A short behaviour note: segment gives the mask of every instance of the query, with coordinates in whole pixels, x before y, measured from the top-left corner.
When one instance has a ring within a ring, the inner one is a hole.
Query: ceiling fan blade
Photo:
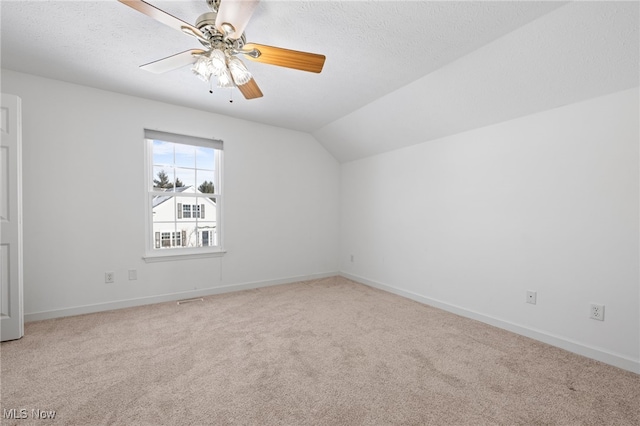
[[[246,43],[243,48],[243,52],[257,50],[260,54],[256,57],[250,53],[245,53],[246,57],[251,60],[268,64],[317,73],[321,73],[326,57],[323,55],[298,51],[253,43]]]
[[[246,99],[253,99],[258,98],[264,96],[254,79],[252,78],[250,81],[242,85],[238,86],[238,88]]]
[[[232,39],[237,39],[241,37],[255,9],[259,2],[259,0],[221,0],[215,23],[216,28],[224,34],[227,33],[228,37]],[[223,24],[230,24],[233,29],[232,30]]]
[[[200,55],[206,52],[204,50],[196,49],[191,49],[156,61],[142,65],[140,68],[158,74],[170,71],[195,63],[199,55]]]
[[[195,37],[204,42],[208,43],[208,41],[199,29],[181,20],[142,0],[117,0],[120,2],[154,19],[168,26]]]

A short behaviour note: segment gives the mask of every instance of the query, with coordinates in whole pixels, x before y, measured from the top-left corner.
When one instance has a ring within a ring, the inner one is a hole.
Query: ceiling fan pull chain
[[[229,92],[230,96],[229,102],[232,103],[233,103],[233,88],[230,88]]]
[[[213,79],[210,79],[209,82],[210,87],[209,92],[211,94],[213,94]]]

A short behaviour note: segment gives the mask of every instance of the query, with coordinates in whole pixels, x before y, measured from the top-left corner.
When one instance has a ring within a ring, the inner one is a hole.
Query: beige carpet
[[[481,425],[640,425],[640,376],[495,328],[343,279],[332,278],[209,297],[200,302],[180,305],[168,303],[26,324],[25,338],[1,344],[1,409],[26,409],[29,417],[24,420],[3,420],[3,424],[128,425],[223,425],[227,424],[280,425],[384,425],[388,424]],[[57,411],[55,420],[33,420],[32,409]]]

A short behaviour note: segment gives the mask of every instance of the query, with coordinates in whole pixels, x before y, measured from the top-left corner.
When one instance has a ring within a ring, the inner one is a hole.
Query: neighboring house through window
[[[145,129],[145,138],[148,162],[147,171],[148,232],[147,257],[153,257],[167,255],[183,255],[221,252],[221,208],[222,198],[221,185],[222,141],[181,135]]]

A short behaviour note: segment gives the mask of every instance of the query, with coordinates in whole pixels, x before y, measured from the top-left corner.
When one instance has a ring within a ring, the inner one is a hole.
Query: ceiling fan
[[[326,60],[323,55],[246,42],[244,30],[259,0],[205,0],[210,10],[202,14],[197,18],[195,25],[191,25],[142,0],[117,0],[122,3],[160,22],[195,38],[203,45],[203,49],[192,49],[140,66],[145,70],[156,73],[162,73],[174,70],[187,65],[193,65],[192,71],[203,80],[213,83],[212,78],[217,78],[217,86],[224,88],[237,87],[246,99],[262,98],[263,94],[244,63],[237,57],[241,55],[250,60],[299,70],[320,73]]]

